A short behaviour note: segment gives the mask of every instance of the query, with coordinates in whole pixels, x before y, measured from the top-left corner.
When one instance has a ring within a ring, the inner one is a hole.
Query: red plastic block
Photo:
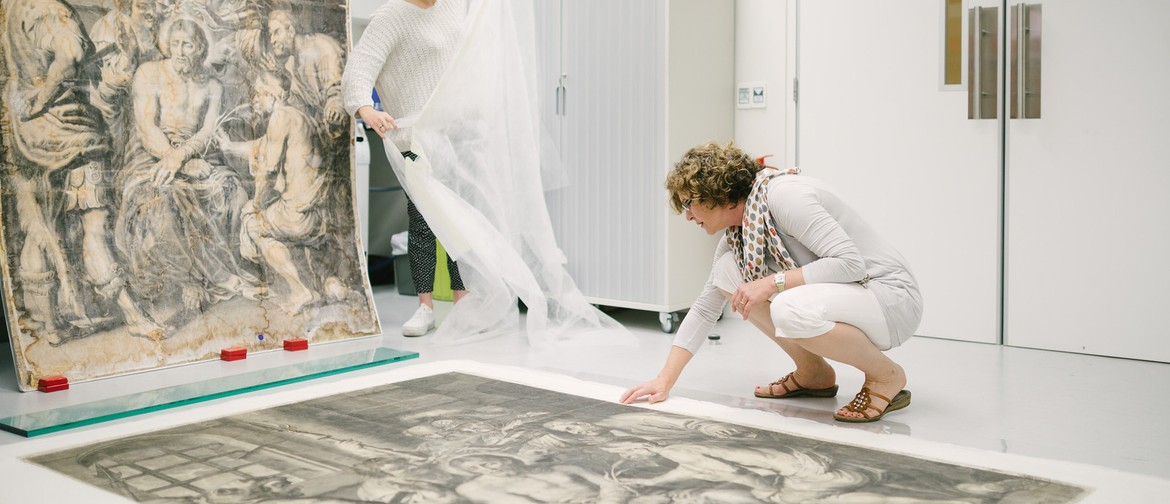
[[[296,339],[292,339],[284,340],[283,343],[284,350],[289,351],[299,351],[308,349],[308,340],[301,338]]]
[[[231,361],[245,359],[247,354],[247,349],[243,347],[233,347],[229,348],[221,349],[221,359],[225,361]]]
[[[38,390],[42,392],[52,392],[61,390],[65,390],[69,388],[68,379],[63,376],[51,376],[38,379]]]

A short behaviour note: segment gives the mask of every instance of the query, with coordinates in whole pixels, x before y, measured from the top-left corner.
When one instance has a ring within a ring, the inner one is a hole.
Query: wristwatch
[[[779,293],[785,291],[785,276],[784,271],[779,271],[774,275],[775,283]]]

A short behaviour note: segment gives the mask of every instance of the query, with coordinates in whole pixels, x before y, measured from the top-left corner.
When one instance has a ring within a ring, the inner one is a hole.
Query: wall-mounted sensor
[[[767,108],[767,88],[766,83],[760,82],[752,83],[741,83],[737,85],[736,100],[736,107],[740,109],[757,108]]]

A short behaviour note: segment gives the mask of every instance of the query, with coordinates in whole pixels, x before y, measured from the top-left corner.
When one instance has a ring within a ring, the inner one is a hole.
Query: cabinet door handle
[[[1021,3],[1012,7],[1012,44],[1010,118],[1040,118],[1041,102],[1040,86],[1041,50],[1041,27],[1042,5]]]
[[[968,119],[997,119],[997,89],[998,7],[974,7],[969,10],[969,25],[968,106]]]
[[[558,86],[558,98],[559,96],[558,108],[560,116],[566,115],[567,103],[567,88],[565,84],[567,77],[567,73],[562,73],[559,79]]]

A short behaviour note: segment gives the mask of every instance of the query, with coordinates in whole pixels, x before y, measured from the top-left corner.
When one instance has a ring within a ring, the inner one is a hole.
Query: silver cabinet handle
[[[968,88],[968,119],[997,119],[997,85],[998,72],[997,68],[998,28],[998,7],[974,7],[969,10],[969,58],[968,73],[969,77]]]
[[[556,110],[556,115],[560,116],[563,115],[562,110],[562,97],[564,89],[560,84],[556,88],[555,104]]]
[[[565,84],[567,77],[567,73],[564,73],[560,76],[558,90],[559,102],[558,107],[560,115],[566,115],[567,103],[567,88]]]

